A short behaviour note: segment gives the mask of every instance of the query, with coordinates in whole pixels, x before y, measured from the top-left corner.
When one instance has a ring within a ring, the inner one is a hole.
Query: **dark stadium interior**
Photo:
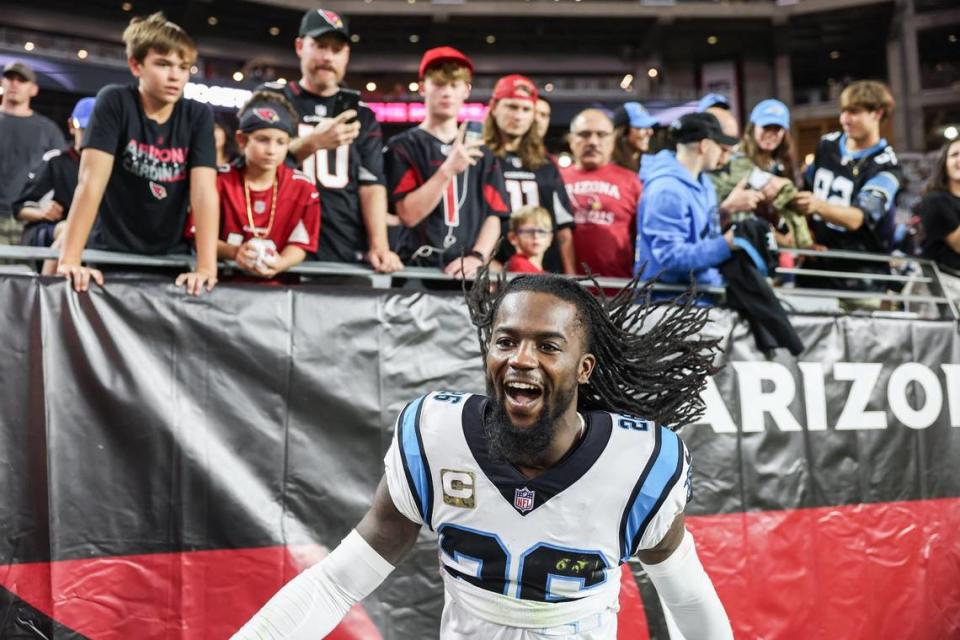
[[[473,99],[485,101],[497,76],[518,71],[549,87],[545,94],[556,104],[552,146],[562,145],[557,127],[581,107],[594,103],[610,106],[631,98],[658,104],[676,104],[697,98],[703,64],[723,59],[735,62],[740,101],[752,104],[772,92],[796,109],[795,121],[813,126],[831,116],[841,85],[855,78],[887,79],[895,89],[899,115],[890,132],[900,148],[922,151],[932,147],[946,107],[956,104],[956,84],[960,75],[960,11],[953,2],[888,0],[704,2],[442,2],[377,0],[372,2],[328,2],[325,6],[344,13],[355,40],[346,84],[363,91],[368,100],[417,100],[410,88],[421,51],[445,43],[468,52],[477,62]],[[262,80],[297,77],[298,71],[291,47],[306,2],[175,1],[171,2],[96,0],[84,3],[82,15],[76,15],[76,4],[67,0],[45,0],[28,4],[4,0],[0,3],[5,25],[0,31],[0,54],[24,53],[24,42],[33,42],[32,54],[57,60],[70,68],[76,90],[46,84],[37,104],[64,116],[78,93],[95,91],[86,68],[126,73],[119,35],[130,16],[162,9],[192,34],[200,48],[196,82],[250,88]],[[900,78],[890,78],[891,60],[907,64]],[[919,85],[915,87],[910,65],[916,65]],[[80,47],[89,53],[82,61],[76,57]],[[933,121],[924,118],[932,110],[939,114]]]

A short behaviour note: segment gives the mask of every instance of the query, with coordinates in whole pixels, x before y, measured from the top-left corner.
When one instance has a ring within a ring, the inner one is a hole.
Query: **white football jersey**
[[[488,399],[479,395],[440,390],[409,403],[398,419],[393,442],[385,458],[386,477],[393,502],[407,518],[436,532],[447,600],[487,622],[528,629],[544,629],[571,624],[617,608],[620,584],[620,566],[639,550],[656,547],[686,504],[690,489],[689,455],[677,434],[641,418],[598,411],[587,412],[585,436],[560,462],[533,479],[526,478],[514,466],[488,452],[482,421]]]

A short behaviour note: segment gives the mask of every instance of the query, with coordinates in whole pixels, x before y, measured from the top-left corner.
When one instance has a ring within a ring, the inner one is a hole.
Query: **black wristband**
[[[485,256],[480,252],[476,250],[472,250],[467,252],[464,257],[473,257],[478,258],[481,262],[485,262],[486,260]]]

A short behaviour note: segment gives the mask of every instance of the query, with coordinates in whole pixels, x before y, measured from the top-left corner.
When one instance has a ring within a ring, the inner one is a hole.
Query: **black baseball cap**
[[[349,33],[343,19],[336,13],[332,11],[321,9],[314,9],[305,13],[301,21],[299,32],[299,37],[310,37],[317,38],[328,33],[334,33],[340,36],[345,40],[349,40]]]
[[[4,66],[2,74],[4,78],[10,75],[18,75],[26,80],[30,82],[36,82],[36,75],[32,68],[28,65],[19,61],[13,61]]]
[[[740,141],[736,137],[725,135],[717,118],[711,113],[688,113],[672,123],[670,128],[672,136],[677,143],[685,143],[698,142],[704,139],[710,139],[720,144],[735,146]]]

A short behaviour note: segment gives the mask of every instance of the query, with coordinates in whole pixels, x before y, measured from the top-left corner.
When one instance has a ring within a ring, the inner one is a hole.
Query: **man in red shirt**
[[[608,115],[598,109],[586,109],[571,121],[570,146],[575,159],[575,165],[561,170],[567,191],[574,208],[574,248],[582,272],[585,267],[595,276],[630,278],[634,261],[635,219],[642,186],[636,175],[610,162],[613,150],[613,124]]]

